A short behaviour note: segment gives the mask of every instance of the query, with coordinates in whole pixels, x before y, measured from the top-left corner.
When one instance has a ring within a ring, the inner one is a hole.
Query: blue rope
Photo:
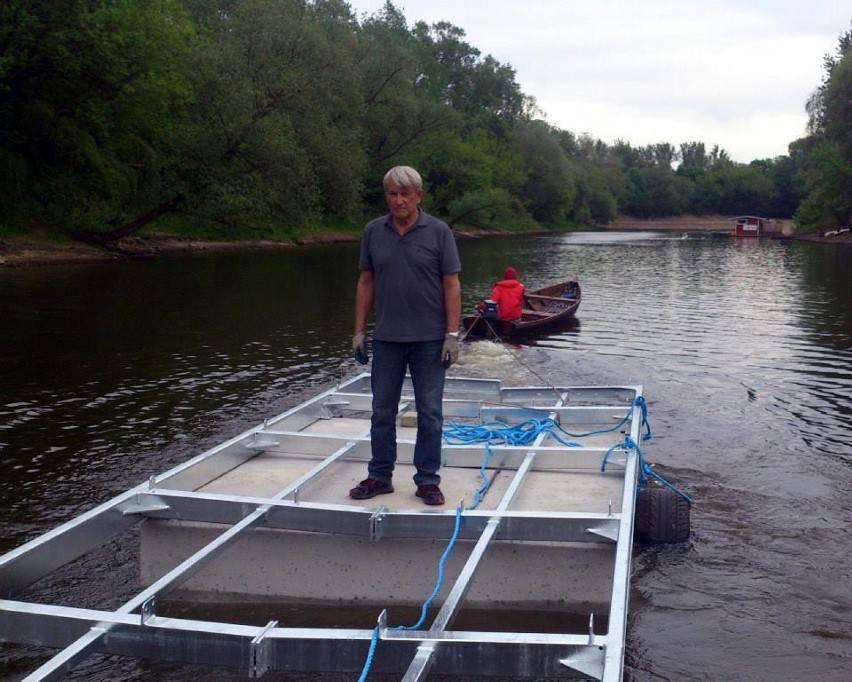
[[[662,484],[682,497],[683,497],[691,507],[692,501],[688,495],[678,489],[661,475],[654,471],[645,461],[640,447],[630,436],[626,436],[624,440],[608,449],[603,458],[601,465],[601,471],[604,472],[610,455],[615,449],[633,449],[637,452],[639,467],[639,477],[636,491],[637,495],[647,483],[650,477],[654,478]]]
[[[529,419],[512,426],[500,421],[490,421],[475,425],[462,424],[450,422],[445,425],[443,433],[443,440],[449,445],[460,445],[474,443],[501,444],[513,446],[520,446],[533,443],[541,433],[546,432],[562,444],[571,447],[580,447],[581,444],[566,440],[560,434],[570,437],[577,437],[590,434],[573,434],[568,432],[551,418],[546,418],[541,420]]]
[[[462,507],[460,503],[456,510],[454,530],[438,563],[438,575],[434,589],[421,606],[420,618],[413,625],[388,627],[389,630],[418,630],[425,621],[428,610],[439,593],[444,581],[444,567],[457,539],[460,530]],[[357,682],[364,682],[371,667],[378,641],[380,627],[376,626],[373,631],[367,657]],[[473,505],[467,509],[474,509]]]
[[[489,486],[489,481],[486,473],[487,465],[491,455],[491,443],[486,443],[485,450],[485,454],[479,472],[482,482],[479,488],[475,491],[473,503],[466,509],[470,510],[476,509],[481,501],[482,496]]]
[[[443,439],[448,444],[466,444],[480,442],[518,446],[532,443],[541,432],[548,432],[561,444],[571,447],[581,447],[579,443],[566,441],[560,434],[572,438],[578,438],[607,433],[618,430],[631,418],[632,410],[638,407],[641,411],[641,428],[645,429],[642,440],[651,439],[651,430],[647,415],[647,406],[643,396],[637,396],[624,416],[612,426],[607,428],[575,433],[566,430],[552,418],[530,419],[512,426],[500,421],[492,421],[471,425],[450,422],[445,425],[443,432]]]
[[[647,417],[647,406],[643,396],[639,395],[633,402],[632,407],[639,407],[641,410],[641,420],[640,430],[643,426],[646,430],[642,437],[643,441],[651,438],[651,429]]]
[[[434,589],[427,599],[422,604],[420,617],[417,622],[409,626],[398,626],[388,629],[397,630],[415,630],[419,628],[425,620],[427,614],[427,610],[439,593],[443,583],[445,563],[452,550],[459,533],[460,527],[462,508],[460,503],[456,510],[455,526],[452,534],[438,564],[438,575]]]
[[[473,425],[448,422],[443,429],[443,440],[450,445],[485,443],[485,453],[480,470],[481,484],[475,493],[474,500],[467,510],[474,510],[481,501],[482,496],[490,484],[486,472],[492,445],[504,444],[514,446],[523,446],[534,442],[539,435],[546,432],[566,447],[582,447],[580,443],[567,440],[562,436],[577,438],[615,431],[628,421],[631,414],[630,410],[614,427],[582,433],[571,433],[564,429],[553,418],[529,419],[512,426],[497,420]],[[456,510],[454,530],[438,563],[438,575],[434,589],[421,606],[421,613],[417,622],[409,626],[393,626],[388,630],[417,630],[424,622],[429,608],[439,593],[444,581],[444,565],[454,546],[460,530],[462,507],[461,503]],[[373,631],[366,660],[357,682],[365,682],[372,664],[380,633],[377,625]],[[647,420],[647,409],[644,399],[639,395],[630,407],[640,407],[642,411],[642,425],[646,430],[643,440],[651,437],[650,426]],[[630,447],[627,443],[633,443],[639,455],[643,467],[641,452],[628,435],[623,444],[615,446],[606,452],[601,468],[603,472],[610,453],[620,447]],[[661,479],[656,473],[648,469],[648,473]],[[643,472],[642,477],[647,481],[647,477]]]
[[[379,627],[377,625],[373,631],[367,657],[357,682],[364,682],[368,674],[372,664],[378,640],[379,632]]]

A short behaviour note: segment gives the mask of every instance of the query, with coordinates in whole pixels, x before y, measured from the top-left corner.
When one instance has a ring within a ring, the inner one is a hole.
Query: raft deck
[[[268,670],[362,672],[369,652],[373,672],[399,674],[406,681],[425,680],[430,672],[446,675],[587,679],[621,682],[639,458],[629,442],[639,443],[643,417],[641,387],[503,387],[499,381],[448,377],[444,397],[445,422],[464,427],[490,424],[518,426],[551,418],[560,427],[537,432],[530,443],[489,445],[473,440],[443,446],[442,487],[448,504],[427,508],[414,494],[412,457],[417,423],[412,387],[407,379],[400,408],[395,493],[361,501],[349,500],[347,490],[365,475],[369,458],[370,376],[365,373],[253,428],[1,557],[0,634],[2,641],[63,649],[26,680],[59,679],[91,654],[112,654],[242,669],[255,678]],[[140,582],[137,593],[117,609],[94,609],[14,600],[29,586],[140,523]],[[184,602],[226,604],[256,603],[340,608],[375,609],[375,620],[358,628],[269,621],[255,624],[173,617],[158,605]],[[495,628],[455,629],[461,613],[478,611],[485,614],[543,612],[572,616],[560,622],[582,623],[564,632],[537,632],[518,617],[516,631]],[[434,600],[415,628],[394,622],[398,610],[422,605],[434,588]]]

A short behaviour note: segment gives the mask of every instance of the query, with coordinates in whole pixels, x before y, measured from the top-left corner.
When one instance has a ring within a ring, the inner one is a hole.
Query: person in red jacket
[[[498,319],[510,321],[520,318],[522,313],[524,286],[517,278],[517,271],[511,266],[505,269],[503,279],[495,283],[491,292],[490,299],[498,303]]]

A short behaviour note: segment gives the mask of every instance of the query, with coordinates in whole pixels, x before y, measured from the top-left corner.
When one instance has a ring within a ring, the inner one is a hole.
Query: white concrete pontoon
[[[348,499],[348,489],[365,476],[369,458],[370,378],[365,373],[218,446],[34,540],[0,558],[0,640],[63,649],[26,680],[58,679],[92,653],[111,654],[244,669],[251,678],[270,670],[359,672],[373,646],[372,670],[409,681],[426,679],[429,674],[621,681],[622,675],[636,490],[641,462],[637,449],[644,416],[641,387],[502,387],[499,381],[448,377],[444,399],[445,423],[477,425],[497,421],[512,425],[550,418],[564,431],[543,430],[524,445],[446,444],[443,448],[442,487],[448,504],[429,508],[414,496],[412,457],[417,415],[410,383],[404,387],[397,436],[399,451],[393,493],[362,501]],[[140,522],[140,585],[136,595],[115,611],[15,601],[25,588]],[[181,601],[222,604],[260,603],[325,608],[375,608],[376,627],[280,627],[278,620],[250,625],[162,615],[157,606]],[[459,630],[453,627],[461,611],[548,612],[571,616],[583,625],[566,632]],[[394,624],[394,609],[420,606],[435,587],[434,608],[420,630]]]

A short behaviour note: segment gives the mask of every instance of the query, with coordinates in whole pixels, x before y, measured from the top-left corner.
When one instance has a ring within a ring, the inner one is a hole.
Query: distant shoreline
[[[618,231],[643,230],[662,230],[731,232],[733,228],[733,218],[714,214],[713,216],[683,216],[662,218],[646,220],[623,216],[601,229]],[[771,219],[764,222],[768,238],[840,245],[848,246],[852,244],[852,233],[825,237],[823,232],[792,234],[794,225],[792,219]]]
[[[684,230],[731,231],[734,226],[732,217],[724,215],[714,215],[702,216],[685,215],[672,217],[644,219],[627,216],[621,216],[605,227],[605,229],[620,230]],[[792,220],[771,219],[767,221],[768,231],[781,233],[785,231],[790,232],[793,224]]]
[[[162,234],[151,234],[128,238],[109,248],[94,246],[72,241],[60,242],[34,237],[13,237],[0,239],[0,267],[25,267],[63,264],[105,262],[138,258],[150,258],[165,254],[242,249],[287,249],[309,244],[357,242],[361,235],[346,233],[326,232],[316,234],[293,243],[270,240],[252,241],[213,241]],[[621,216],[613,223],[595,228],[606,231],[650,230],[709,231],[730,231],[733,226],[731,218],[724,216],[682,216],[648,220]],[[852,244],[852,235],[848,234],[825,238],[822,233],[791,235],[782,234],[793,226],[791,220],[774,220],[769,222],[769,229],[776,238],[838,244]],[[478,238],[490,236],[529,235],[529,232],[518,233],[503,231],[460,231],[456,233],[463,237]]]

